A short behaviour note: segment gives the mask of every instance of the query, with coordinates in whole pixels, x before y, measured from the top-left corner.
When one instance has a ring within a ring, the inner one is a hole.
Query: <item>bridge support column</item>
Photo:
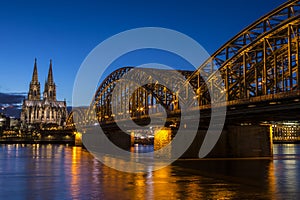
[[[154,133],[154,150],[157,150],[163,147],[169,143],[171,142],[172,138],[171,139],[172,131],[170,128],[163,128],[161,129],[155,130]]]
[[[266,126],[254,126],[226,126],[223,130],[219,139],[217,143],[210,153],[205,157],[212,158],[237,158],[260,157],[272,157],[273,154],[272,149],[272,137],[270,132],[270,128]],[[184,153],[183,158],[198,158],[198,154],[203,141],[206,134],[206,130],[198,130],[197,136],[188,150]]]
[[[132,144],[132,138],[131,133],[129,134],[122,132],[124,131],[118,130],[120,131],[110,131],[106,133],[110,141],[120,148],[125,150],[129,150],[131,148]]]
[[[82,133],[78,132],[74,132],[75,136],[75,146],[82,146],[83,145],[82,140]]]

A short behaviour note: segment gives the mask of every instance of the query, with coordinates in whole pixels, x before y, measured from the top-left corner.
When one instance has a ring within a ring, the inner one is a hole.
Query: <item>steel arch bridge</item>
[[[94,109],[87,111],[92,113],[94,110],[97,114],[97,120],[100,122],[104,122],[116,120],[121,120],[126,118],[126,114],[130,114],[131,118],[138,118],[161,112],[164,110],[168,112],[179,110],[179,96],[173,91],[178,91],[181,85],[185,84],[186,79],[194,72],[190,71],[186,71],[180,70],[176,71],[172,70],[162,70],[146,68],[141,68],[125,67],[114,71],[106,78],[98,88],[91,106]],[[178,83],[178,78],[174,81],[171,77],[179,76],[184,78],[180,79],[181,83]],[[147,82],[146,84],[139,86],[136,82],[142,83],[143,82]],[[172,87],[170,88],[160,83],[163,82]],[[93,115],[88,115],[90,120],[92,120]],[[135,87],[136,85],[136,89],[132,89]],[[156,73],[161,72],[163,73]]]
[[[250,25],[240,32],[220,48],[194,72],[186,71],[178,71],[186,78],[185,82],[191,84],[196,95],[192,94],[186,94],[187,97],[191,97],[198,100],[199,109],[205,109],[210,107],[211,103],[220,101],[222,99],[226,100],[225,105],[232,106],[264,101],[274,101],[287,98],[294,98],[295,101],[300,99],[300,68],[299,64],[300,6],[300,0],[293,0],[286,3],[262,17]],[[163,108],[170,112],[176,112],[179,108],[177,91],[184,88],[176,88],[176,83],[172,83],[175,88],[168,88],[158,82],[145,85],[134,91],[130,91],[130,85],[123,85],[119,80],[133,69],[132,67],[126,67],[115,70],[107,77],[98,88],[91,106],[92,109],[86,112],[95,112],[97,119],[100,123],[105,123],[117,119],[121,119],[124,114],[121,101],[127,98],[128,104],[125,105],[132,118],[141,118],[148,115],[152,112],[159,112]],[[118,87],[117,105],[112,105],[112,95],[117,83],[123,86]],[[170,82],[173,79],[167,71],[160,79]],[[112,107],[118,109],[112,112]],[[222,76],[216,76],[217,72]],[[87,121],[92,120],[90,117]],[[213,87],[213,91],[209,89]]]
[[[76,126],[79,126],[84,125],[87,111],[89,109],[86,107],[76,107],[78,108],[73,108],[71,112],[70,112],[66,121],[66,128],[70,130],[72,130],[76,129]]]

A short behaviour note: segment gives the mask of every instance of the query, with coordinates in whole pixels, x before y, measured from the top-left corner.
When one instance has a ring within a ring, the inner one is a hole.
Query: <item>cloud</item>
[[[15,117],[19,118],[22,105],[22,102],[26,96],[26,93],[1,93],[0,91],[0,112],[4,113],[6,115]]]
[[[25,93],[1,93],[0,91],[0,104],[5,105],[5,104],[9,105],[14,104],[21,104],[23,100],[25,97]]]

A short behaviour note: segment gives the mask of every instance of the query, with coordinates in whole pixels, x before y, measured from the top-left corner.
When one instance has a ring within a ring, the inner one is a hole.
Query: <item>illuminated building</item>
[[[31,82],[30,83],[28,95],[27,99],[24,100],[23,103],[21,115],[21,121],[23,126],[33,125],[33,124],[37,125],[54,124],[60,126],[64,126],[67,116],[66,101],[57,101],[56,96],[56,86],[53,79],[52,65],[52,61],[50,59],[50,63],[47,80],[46,80],[43,94],[43,98],[41,98],[40,89],[40,83],[38,80],[37,62],[35,58],[34,68]]]

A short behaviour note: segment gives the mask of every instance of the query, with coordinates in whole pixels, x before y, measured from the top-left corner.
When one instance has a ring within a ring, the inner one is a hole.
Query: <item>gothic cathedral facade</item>
[[[40,83],[38,80],[37,61],[35,58],[34,68],[31,82],[30,82],[28,94],[27,99],[24,99],[22,108],[21,117],[21,121],[24,126],[33,125],[42,125],[51,124],[60,126],[64,126],[66,121],[67,115],[67,110],[66,101],[57,101],[56,96],[56,86],[53,79],[52,65],[52,61],[50,59],[50,63],[47,80],[46,80],[44,88],[43,96],[41,99],[40,87]]]

